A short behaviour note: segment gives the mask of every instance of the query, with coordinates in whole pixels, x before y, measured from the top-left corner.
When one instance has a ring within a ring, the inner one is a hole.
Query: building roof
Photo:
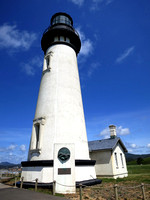
[[[123,143],[119,137],[114,137],[116,138],[112,138],[100,140],[90,141],[88,142],[89,148],[90,151],[105,150],[113,150],[119,142],[125,152],[127,152],[127,150]]]

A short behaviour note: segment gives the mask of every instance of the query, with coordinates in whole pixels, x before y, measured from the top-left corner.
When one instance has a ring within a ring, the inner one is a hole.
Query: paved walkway
[[[0,189],[12,188],[13,187],[0,183]]]
[[[47,194],[43,194],[43,193],[36,192],[29,190],[24,189],[14,188],[10,186],[5,185],[1,183],[0,184],[0,199],[3,200],[20,200],[18,199],[23,200],[66,200],[66,199],[62,197],[58,197]]]

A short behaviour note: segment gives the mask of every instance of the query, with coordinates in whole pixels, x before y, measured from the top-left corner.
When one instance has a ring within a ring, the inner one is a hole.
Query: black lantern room
[[[73,27],[73,22],[72,18],[68,14],[60,12],[55,14],[54,14],[51,19],[51,25],[47,28],[43,34],[41,41],[41,45],[42,49],[46,55],[46,53],[47,49],[51,46],[55,44],[63,44],[67,45],[71,47],[75,50],[76,54],[78,54],[80,50],[81,46],[81,42],[78,34]]]

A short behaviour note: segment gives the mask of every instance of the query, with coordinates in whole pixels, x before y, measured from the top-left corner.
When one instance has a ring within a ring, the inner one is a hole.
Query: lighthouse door
[[[54,144],[54,181],[56,181],[55,189],[56,193],[75,193],[76,189],[75,184],[75,157],[74,148],[74,144],[62,143],[56,143],[58,144]]]

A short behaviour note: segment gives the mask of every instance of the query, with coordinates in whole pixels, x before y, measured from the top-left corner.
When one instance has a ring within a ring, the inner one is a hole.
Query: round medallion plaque
[[[62,162],[67,162],[65,161],[69,160],[70,156],[70,150],[68,148],[64,147],[60,149],[58,153],[58,159]]]

